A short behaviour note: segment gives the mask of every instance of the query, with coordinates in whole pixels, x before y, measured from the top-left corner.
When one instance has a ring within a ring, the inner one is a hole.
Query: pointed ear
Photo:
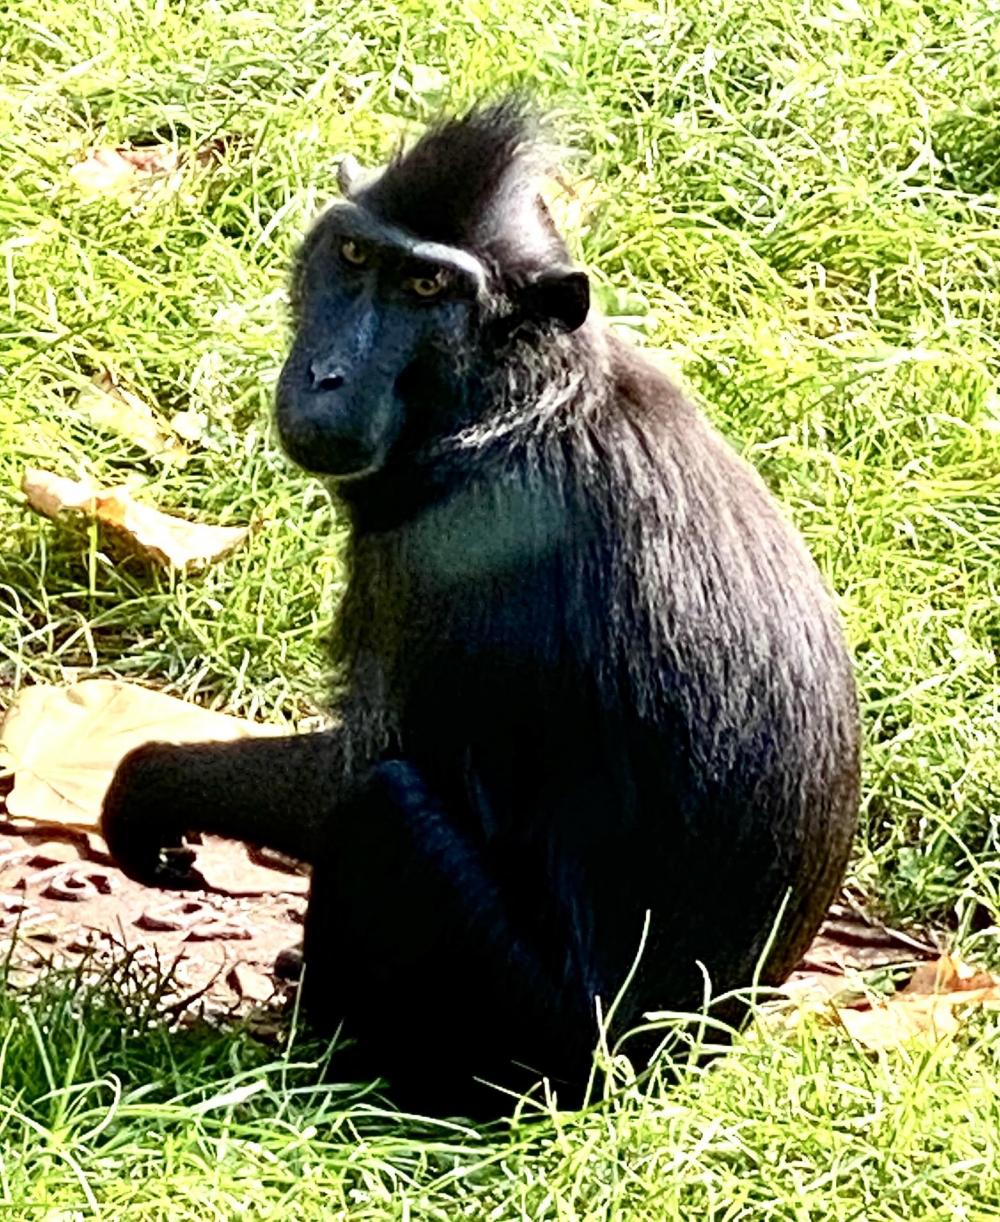
[[[337,178],[339,188],[343,196],[350,198],[352,190],[356,185],[360,169],[357,160],[350,154],[346,154],[341,157],[337,167]]]
[[[365,188],[370,186],[380,174],[380,170],[370,170],[359,162],[357,158],[346,152],[337,163],[337,184],[340,188],[340,192],[345,199],[352,199]]]
[[[521,318],[541,323],[550,322],[567,332],[575,331],[582,325],[588,315],[590,300],[589,280],[585,272],[577,270],[560,270],[541,274],[528,281],[517,293],[517,304]]]

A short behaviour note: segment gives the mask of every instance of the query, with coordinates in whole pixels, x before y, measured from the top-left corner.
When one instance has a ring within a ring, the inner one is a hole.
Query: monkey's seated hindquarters
[[[350,525],[348,582],[336,627],[336,662],[347,686],[336,729],[320,734],[184,747],[150,743],[124,760],[105,799],[104,831],[115,858],[131,877],[156,885],[185,885],[192,856],[183,835],[203,831],[263,844],[309,861],[314,869],[305,938],[304,1007],[320,1030],[346,1025],[371,1073],[386,1076],[396,1097],[425,1112],[502,1110],[509,1100],[473,1079],[519,1089],[547,1075],[563,1103],[576,1103],[587,1080],[598,1033],[596,998],[607,1007],[627,978],[648,921],[643,955],[613,1018],[612,1040],[653,1010],[699,1011],[706,969],[716,995],[760,981],[780,983],[808,944],[843,876],[858,807],[858,730],[854,681],[833,604],[803,545],[759,480],[668,379],[606,328],[538,193],[530,121],[522,105],[509,100],[442,123],[362,185],[343,175],[344,199],[323,212],[304,241],[294,268],[295,339],[277,387],[277,426],[289,456],[325,479]]]

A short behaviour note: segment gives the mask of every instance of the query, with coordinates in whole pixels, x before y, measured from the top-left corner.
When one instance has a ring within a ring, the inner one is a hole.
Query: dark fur
[[[495,203],[503,198],[519,161],[529,152],[531,131],[524,109],[512,99],[491,108],[472,111],[462,122],[448,122],[430,131],[407,152],[400,152],[372,185],[360,193],[357,200],[372,215],[426,239],[483,252],[488,236],[484,229]]]
[[[347,688],[341,729],[325,737],[204,750],[194,766],[190,750],[149,748],[122,768],[105,808],[109,840],[137,876],[151,876],[151,852],[193,827],[241,835],[306,855],[316,864],[306,937],[306,1006],[321,1025],[345,1019],[375,1071],[385,1072],[417,1107],[476,1108],[472,1075],[518,1086],[545,1072],[574,1100],[585,1082],[596,1037],[595,997],[608,1005],[622,986],[650,915],[644,956],[614,1020],[619,1034],[651,1010],[698,1010],[705,966],[715,993],[749,985],[785,905],[761,980],[782,981],[808,944],[841,880],[854,829],[858,798],[858,734],[854,684],[835,611],[810,558],[755,474],[725,445],[675,387],[592,316],[575,331],[517,319],[516,300],[535,275],[568,263],[562,241],[524,187],[528,131],[519,107],[507,103],[438,126],[355,199],[384,225],[474,251],[490,270],[491,297],[477,309],[471,350],[436,354],[421,370],[449,410],[407,406],[407,427],[381,470],[335,489],[352,523],[348,587],[337,624],[338,655]],[[157,808],[157,835],[138,830],[140,809]],[[275,777],[276,798],[258,794]]]

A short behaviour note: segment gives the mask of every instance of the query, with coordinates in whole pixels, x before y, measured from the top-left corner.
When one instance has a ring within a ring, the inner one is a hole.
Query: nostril
[[[343,372],[340,368],[326,369],[321,365],[314,363],[310,367],[310,372],[313,388],[322,391],[334,391],[341,387],[345,380]]]

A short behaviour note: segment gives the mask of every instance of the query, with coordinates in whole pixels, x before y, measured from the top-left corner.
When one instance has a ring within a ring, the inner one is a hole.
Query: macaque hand
[[[190,889],[203,884],[193,866],[195,852],[185,845],[183,837],[183,809],[179,807],[179,749],[169,744],[151,742],[132,750],[120,761],[104,799],[100,829],[115,862],[130,879],[143,884],[172,889]]]

